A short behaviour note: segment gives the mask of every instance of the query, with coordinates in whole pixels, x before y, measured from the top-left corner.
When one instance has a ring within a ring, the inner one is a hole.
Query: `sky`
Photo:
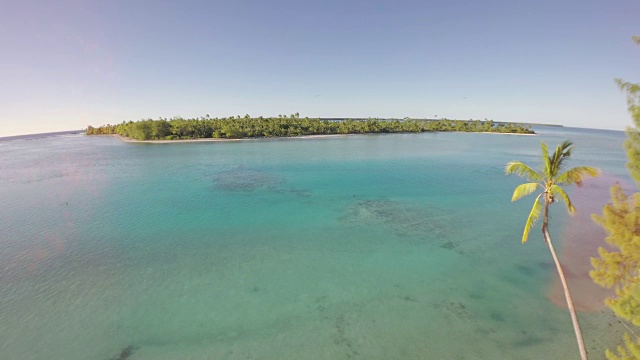
[[[62,0],[54,1],[4,0],[0,17],[0,136],[78,129],[144,118],[249,115],[266,116],[297,113],[311,117],[365,117],[491,119],[498,121],[550,123],[571,126],[621,130],[631,124],[624,96],[614,84],[614,77],[640,83],[640,48],[633,43],[630,36],[640,35],[640,0],[525,0],[313,1],[206,1],[118,0],[104,1]]]

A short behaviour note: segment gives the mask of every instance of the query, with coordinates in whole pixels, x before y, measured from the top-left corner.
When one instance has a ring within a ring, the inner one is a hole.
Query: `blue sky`
[[[147,117],[256,115],[299,114],[311,117],[439,117],[551,123],[582,127],[622,129],[631,124],[623,95],[613,83],[613,77],[640,82],[640,48],[634,45],[630,36],[639,34],[640,0],[527,1],[513,0],[381,1],[47,1],[6,1],[0,16],[0,136],[73,129]]]

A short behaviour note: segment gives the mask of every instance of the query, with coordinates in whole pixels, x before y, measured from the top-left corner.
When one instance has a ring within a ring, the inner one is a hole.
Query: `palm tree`
[[[581,187],[584,176],[597,176],[599,171],[594,168],[586,166],[578,166],[562,172],[564,163],[571,155],[573,144],[567,140],[557,146],[553,156],[549,156],[548,148],[543,141],[541,145],[543,165],[540,171],[536,171],[519,161],[512,161],[506,165],[506,174],[515,174],[531,182],[517,186],[512,197],[512,202],[533,193],[539,189],[543,191],[536,197],[533,207],[525,224],[522,240],[522,244],[526,242],[531,229],[539,218],[544,208],[542,228],[543,237],[545,242],[548,246],[554,261],[563,287],[566,300],[571,316],[582,360],[587,360],[587,354],[573,303],[563,270],[555,252],[549,233],[548,224],[549,206],[559,199],[565,203],[568,213],[573,214],[575,209],[568,195],[560,185],[566,185],[575,184]]]

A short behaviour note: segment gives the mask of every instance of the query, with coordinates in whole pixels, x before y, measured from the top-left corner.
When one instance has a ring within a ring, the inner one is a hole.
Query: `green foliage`
[[[615,79],[616,83],[622,91],[626,93],[628,109],[633,120],[634,126],[627,129],[627,138],[625,145],[629,160],[627,166],[632,176],[640,186],[640,83],[633,83],[624,81],[621,79]],[[640,45],[640,36],[634,36],[633,39],[636,44]]]
[[[529,215],[527,218],[523,232],[523,236],[521,242],[525,243],[527,240],[531,230],[535,225],[540,217],[541,213],[542,213],[543,205],[540,199],[543,196],[540,193],[536,198],[533,205]]]
[[[616,289],[616,297],[607,299],[605,303],[619,316],[640,327],[640,193],[635,193],[631,198],[624,193],[619,185],[614,185],[611,190],[612,202],[604,206],[602,215],[593,215],[594,221],[601,225],[608,233],[606,241],[614,250],[609,251],[602,247],[598,248],[599,258],[591,258],[593,269],[590,274],[594,281],[603,287]]]
[[[236,139],[241,138],[290,137],[307,135],[334,134],[392,133],[446,131],[518,133],[530,134],[534,132],[528,127],[517,124],[497,124],[492,121],[431,120],[380,120],[376,119],[339,121],[302,118],[297,113],[288,117],[282,115],[270,118],[253,118],[248,115],[242,117],[217,118],[203,117],[195,119],[184,119],[180,117],[169,119],[161,118],[157,120],[147,119],[135,122],[131,121],[122,123],[118,125],[107,125],[96,128],[89,126],[85,132],[89,135],[116,134],[140,140],[171,139],[221,138]]]
[[[518,186],[514,191],[511,202],[518,200],[523,197],[526,196],[530,195],[531,193],[535,192],[540,185],[539,183],[526,183]]]
[[[606,241],[610,246],[610,251],[602,247],[598,248],[599,258],[591,258],[593,270],[589,273],[596,283],[607,288],[615,288],[615,297],[606,299],[606,303],[618,317],[625,319],[635,325],[640,327],[640,193],[636,193],[631,196],[626,195],[618,183],[611,188],[611,202],[603,207],[603,215],[593,215],[594,221],[601,225],[608,234]],[[625,143],[628,159],[627,166],[633,179],[640,185],[640,83],[631,83],[616,79],[618,87],[626,93],[628,109],[632,117],[634,126],[627,129],[627,139]],[[616,354],[607,349],[606,355],[608,360],[623,360],[640,359],[640,339],[635,335],[636,343],[629,334],[625,334],[624,341],[624,346],[619,346]],[[640,46],[640,37],[634,36],[633,41]]]
[[[635,343],[629,334],[624,334],[624,346],[619,346],[617,349],[617,354],[609,350],[606,351],[606,358],[609,360],[636,360],[640,359],[640,338]]]
[[[519,161],[513,161],[508,163],[505,169],[506,174],[515,174],[532,182],[519,185],[514,191],[512,198],[512,202],[533,193],[539,188],[544,191],[536,199],[525,225],[522,239],[523,243],[527,241],[529,233],[541,215],[543,203],[546,210],[557,198],[565,203],[568,213],[572,215],[575,210],[568,195],[559,185],[575,184],[581,187],[584,176],[597,176],[599,170],[586,166],[574,167],[560,174],[564,163],[571,155],[574,146],[568,139],[557,146],[554,153],[550,157],[547,145],[543,142],[541,143],[542,157],[543,163],[539,172]]]

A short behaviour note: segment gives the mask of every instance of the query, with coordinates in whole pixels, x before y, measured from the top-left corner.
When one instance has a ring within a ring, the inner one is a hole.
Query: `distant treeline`
[[[95,128],[89,125],[85,134],[92,135],[115,134],[139,140],[166,140],[212,138],[225,138],[229,139],[275,137],[291,137],[307,135],[383,133],[434,132],[488,132],[533,134],[532,128],[520,124],[502,123],[495,123],[490,120],[418,120],[407,119],[401,120],[380,120],[376,119],[358,120],[342,120],[342,121],[300,118],[298,114],[287,116],[282,116],[266,118],[262,117],[253,118],[248,115],[244,117],[215,118],[205,117],[190,119],[175,117],[170,119],[162,118],[157,120],[149,119],[125,122],[117,125],[106,125]]]

